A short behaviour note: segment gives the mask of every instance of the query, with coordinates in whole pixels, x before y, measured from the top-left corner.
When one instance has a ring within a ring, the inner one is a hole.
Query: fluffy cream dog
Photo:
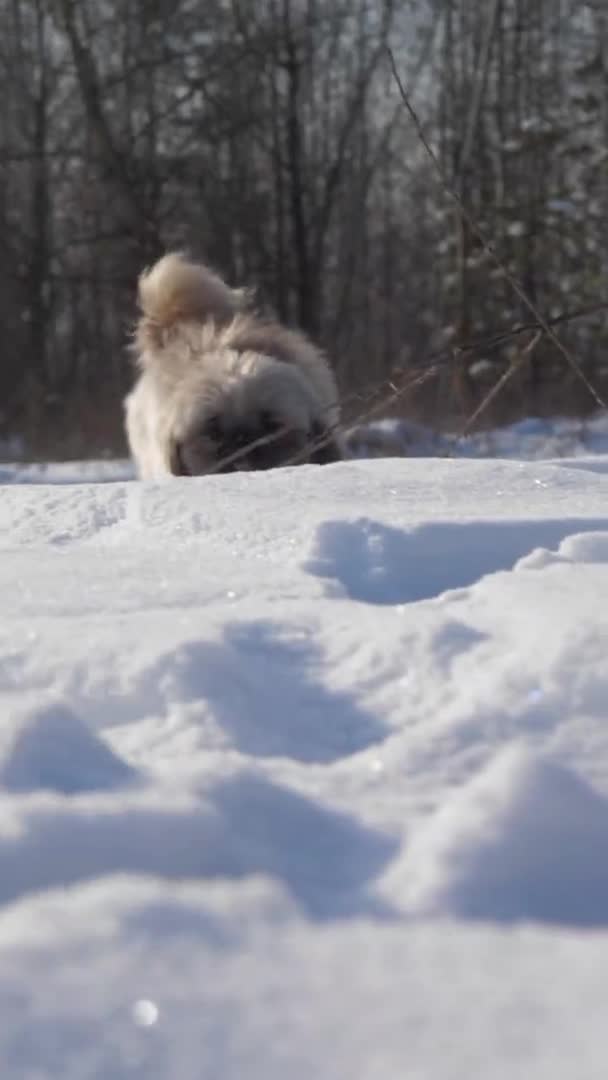
[[[125,403],[126,429],[130,449],[141,478],[272,468],[293,463],[327,463],[344,457],[338,426],[340,418],[336,382],[325,357],[301,334],[251,312],[247,291],[231,289],[205,265],[194,263],[178,253],[167,254],[139,278],[138,297],[141,312],[133,343],[140,375]]]

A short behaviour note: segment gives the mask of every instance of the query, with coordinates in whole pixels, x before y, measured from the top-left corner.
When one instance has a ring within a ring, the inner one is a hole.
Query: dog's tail
[[[143,349],[160,346],[164,337],[164,332],[179,322],[212,320],[219,325],[227,323],[246,306],[248,295],[246,290],[232,289],[205,264],[190,261],[183,254],[177,252],[167,254],[158,260],[152,267],[141,274],[138,283],[138,300],[142,315],[137,333],[138,343]]]

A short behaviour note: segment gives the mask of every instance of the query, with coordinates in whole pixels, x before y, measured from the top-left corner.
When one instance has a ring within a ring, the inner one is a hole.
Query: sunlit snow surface
[[[411,457],[140,485],[125,462],[0,467],[0,694],[0,1075],[7,1080],[125,1080],[132,1077],[168,1080],[605,1080],[608,977],[608,456],[602,457],[599,441],[529,460]]]

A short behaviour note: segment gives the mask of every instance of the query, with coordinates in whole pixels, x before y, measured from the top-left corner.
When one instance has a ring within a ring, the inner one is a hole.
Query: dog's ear
[[[311,440],[312,446],[309,460],[311,464],[327,464],[343,460],[344,456],[339,444],[335,436],[319,422],[315,421],[312,428],[311,435]]]

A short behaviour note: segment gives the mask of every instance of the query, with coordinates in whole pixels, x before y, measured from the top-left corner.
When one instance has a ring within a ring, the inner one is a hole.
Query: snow
[[[89,482],[99,483],[135,479],[135,469],[129,460],[109,459],[102,461],[88,461],[37,463],[0,463],[0,484],[24,483],[33,484],[79,484]]]
[[[542,427],[550,456],[525,458],[524,439],[542,439],[538,426],[509,433],[511,456],[400,457],[144,484],[134,481],[128,463],[74,463],[60,467],[4,466],[0,511],[0,1010],[0,1059],[6,1080],[155,1080],[336,1080],[603,1079],[608,955],[608,612],[608,471],[599,419],[587,425],[587,445],[568,436],[566,456],[555,454],[555,428]]]
[[[66,707],[59,704],[24,709],[20,716],[16,709],[0,730],[0,784],[4,789],[14,792],[34,792],[39,789],[57,791],[66,794],[102,789],[113,789],[135,778],[136,773]],[[74,761],[79,763],[78,769],[74,769]]]
[[[350,437],[351,447],[355,456],[364,458],[378,455],[383,452],[393,456],[400,454],[425,457],[444,456],[546,460],[556,458],[595,457],[608,454],[608,415],[600,411],[585,419],[562,417],[541,418],[531,417],[503,427],[483,431],[464,437],[457,434],[440,434],[421,424],[406,420],[378,420],[354,429]],[[472,377],[482,377],[489,373],[499,371],[498,366],[485,358],[474,362],[468,370]],[[602,467],[606,467],[605,458]]]
[[[430,914],[448,912],[461,917],[501,920],[530,919],[579,926],[605,926],[608,907],[608,869],[605,858],[608,837],[608,801],[570,770],[516,746],[502,751],[481,773],[446,800],[431,820],[413,839],[401,868],[400,884],[412,912]]]

